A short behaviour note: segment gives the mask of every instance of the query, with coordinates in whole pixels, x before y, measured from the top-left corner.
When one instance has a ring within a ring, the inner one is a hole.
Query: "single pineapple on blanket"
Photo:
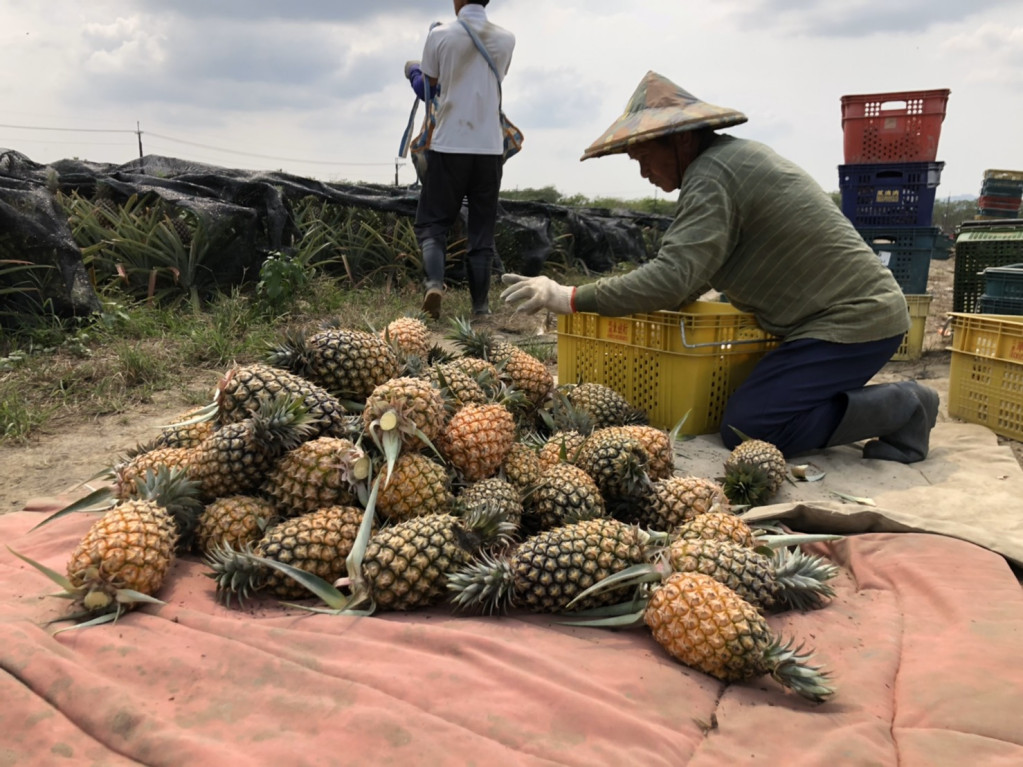
[[[94,523],[77,545],[68,562],[66,578],[15,552],[17,556],[38,569],[66,590],[60,596],[70,599],[79,612],[72,614],[67,620],[88,618],[84,626],[111,621],[141,603],[159,603],[155,596],[162,586],[177,552],[188,548],[202,507],[196,496],[196,488],[182,470],[162,468],[138,480],[138,487],[131,497],[115,504]]]
[[[813,654],[774,635],[766,621],[756,608],[744,600],[733,591],[710,576],[699,573],[680,572],[673,574],[654,590],[643,612],[643,620],[651,631],[655,640],[671,655],[685,664],[722,681],[742,681],[769,674],[778,682],[811,701],[823,702],[835,694],[827,673],[809,663]]]

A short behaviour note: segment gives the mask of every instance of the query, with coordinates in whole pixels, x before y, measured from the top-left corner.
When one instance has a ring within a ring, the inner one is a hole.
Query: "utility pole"
[[[141,161],[143,157],[142,133],[140,128],[140,124],[137,120],[137,127],[136,131],[137,135],[139,152],[139,157]]]
[[[400,159],[395,157],[395,164],[394,185],[397,187],[399,184],[399,169]]]

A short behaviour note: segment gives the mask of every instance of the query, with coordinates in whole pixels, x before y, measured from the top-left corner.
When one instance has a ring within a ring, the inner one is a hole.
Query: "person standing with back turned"
[[[500,82],[461,22],[471,26],[488,51],[503,79],[511,62],[515,41],[514,34],[489,21],[485,9],[490,0],[454,0],[455,21],[438,24],[429,31],[420,63],[407,62],[404,75],[413,83],[425,75],[432,90],[441,84],[435,128],[427,151],[427,170],[420,193],[414,229],[422,251],[425,276],[424,312],[435,319],[439,318],[443,292],[447,233],[459,215],[464,199],[468,205],[466,272],[474,315],[489,314],[489,294],[499,193],[503,167],[503,135],[500,119]]]

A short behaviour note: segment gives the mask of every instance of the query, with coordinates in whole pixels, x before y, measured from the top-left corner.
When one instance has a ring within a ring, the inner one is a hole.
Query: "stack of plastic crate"
[[[921,356],[923,331],[931,299],[927,287],[931,258],[946,258],[953,241],[932,225],[934,202],[944,163],[936,160],[939,137],[950,90],[937,90],[851,95],[841,97],[845,163],[838,167],[843,212],[895,277],[907,297],[912,324],[907,340],[892,359],[911,359]]]
[[[992,220],[1015,219],[1019,217],[1023,191],[1023,171],[989,169],[985,171],[978,203],[978,213],[975,217],[976,220]]]

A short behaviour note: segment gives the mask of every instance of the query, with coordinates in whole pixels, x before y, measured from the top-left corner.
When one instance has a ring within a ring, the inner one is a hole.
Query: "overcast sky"
[[[504,188],[553,186],[565,194],[635,198],[664,195],[639,177],[636,165],[621,155],[579,163],[581,153],[618,115],[646,71],[655,70],[706,101],[745,111],[750,121],[728,132],[765,142],[806,169],[828,192],[839,189],[837,166],[844,163],[841,95],[951,89],[936,159],[945,163],[937,196],[978,195],[985,168],[1023,169],[1023,1],[1008,0],[493,0],[487,10],[490,19],[515,33],[518,43],[504,87],[505,110],[526,136],[525,148],[505,168]],[[453,3],[443,0],[46,0],[1,0],[0,15],[0,148],[16,149],[41,164],[72,157],[98,162],[124,163],[138,156],[137,126],[141,128],[143,151],[233,168],[280,170],[328,181],[394,182],[396,152],[414,98],[401,73],[406,59],[419,59],[430,21],[453,18]],[[397,170],[401,185],[415,180],[407,162]]]

